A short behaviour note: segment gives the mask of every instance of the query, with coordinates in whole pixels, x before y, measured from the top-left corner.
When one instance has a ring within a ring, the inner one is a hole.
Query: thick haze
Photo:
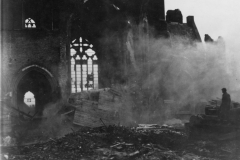
[[[208,34],[215,40],[220,36],[222,36],[226,43],[226,57],[228,61],[227,67],[232,70],[236,71],[234,75],[230,75],[232,80],[229,90],[235,91],[235,92],[239,90],[240,82],[239,78],[240,72],[240,31],[239,33],[240,25],[240,9],[239,11],[240,1],[238,0],[190,0],[165,0],[165,10],[180,9],[183,15],[183,22],[186,23],[186,17],[190,15],[194,16],[195,22],[198,29],[201,37],[204,42],[204,34]],[[239,100],[240,98],[235,97]]]

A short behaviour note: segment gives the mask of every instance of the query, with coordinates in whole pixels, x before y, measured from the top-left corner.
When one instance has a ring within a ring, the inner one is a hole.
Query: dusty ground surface
[[[15,133],[16,141],[9,146],[1,146],[1,159],[7,159],[26,160],[30,159],[35,160],[40,159],[45,160],[49,159],[62,160],[102,160],[106,159],[117,160],[131,159],[142,160],[218,160],[240,160],[240,143],[239,139],[235,139],[223,141],[218,141],[212,136],[196,137],[190,140],[183,130],[176,129],[168,126],[162,126],[157,129],[151,130],[140,129],[121,126],[113,126],[93,128],[74,126],[66,123],[64,127],[62,123],[60,128],[56,126],[59,125],[55,120],[56,123],[36,125],[37,122],[31,125],[25,126],[22,132]],[[54,128],[51,124],[54,124]],[[62,136],[59,132],[62,132]],[[65,129],[63,133],[63,128]]]

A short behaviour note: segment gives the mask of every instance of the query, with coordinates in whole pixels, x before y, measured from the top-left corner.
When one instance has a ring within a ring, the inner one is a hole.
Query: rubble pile
[[[70,133],[61,138],[56,139],[51,137],[48,142],[21,146],[2,147],[2,157],[9,159],[15,159],[19,160],[24,159],[54,159],[58,160],[63,159],[80,159],[84,160],[89,159],[95,160],[110,159],[137,159],[141,160],[162,159],[170,160],[175,159],[179,160],[202,159],[210,160],[211,159],[222,159],[229,157],[240,158],[238,151],[237,143],[231,143],[230,147],[225,143],[221,145],[215,142],[209,140],[203,141],[189,141],[184,133],[168,126],[146,128],[142,127],[133,128],[120,126],[104,126],[93,128],[84,127],[76,131],[72,130],[72,133]]]
[[[236,131],[237,128],[216,120],[216,116],[200,115],[192,116],[189,123],[184,123],[179,119],[169,119],[162,124],[140,124],[136,121],[127,127],[126,123],[132,116],[129,111],[133,105],[125,98],[123,93],[113,89],[105,89],[101,90],[81,93],[72,95],[67,106],[63,107],[55,114],[55,109],[48,113],[53,113],[42,119],[32,119],[22,122],[12,129],[14,134],[7,136],[4,140],[5,146],[1,146],[1,159],[14,159],[18,160],[27,159],[35,159],[78,160],[102,160],[106,159],[117,160],[127,159],[146,160],[164,159],[165,160],[212,160],[225,159],[234,160],[240,159],[240,141],[239,130]],[[202,126],[206,126],[209,131],[215,130],[215,132],[209,132]],[[219,135],[222,130],[224,134]],[[191,136],[194,131],[195,136]],[[206,121],[198,121],[202,119]]]

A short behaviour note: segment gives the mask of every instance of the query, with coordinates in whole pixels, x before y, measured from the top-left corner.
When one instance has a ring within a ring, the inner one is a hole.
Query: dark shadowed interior
[[[41,115],[45,105],[50,102],[51,102],[52,98],[51,92],[52,94],[52,89],[50,84],[47,78],[41,73],[37,71],[31,71],[25,75],[20,81],[17,88],[17,101],[19,106],[22,106],[23,104],[24,94],[29,91],[33,93],[36,99],[35,112],[38,112],[39,115]]]

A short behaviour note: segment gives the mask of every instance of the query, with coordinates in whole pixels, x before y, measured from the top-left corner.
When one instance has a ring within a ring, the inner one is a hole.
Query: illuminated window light
[[[89,56],[93,56],[95,53],[96,52],[91,49],[87,49],[89,50],[86,50],[86,54]]]
[[[94,55],[93,60],[98,60],[96,55]]]
[[[34,20],[30,18],[27,18],[25,21],[25,28],[36,28],[36,25]]]
[[[71,72],[72,84],[71,82],[72,93],[74,93],[88,90],[93,89],[97,89],[98,87],[98,64],[96,64],[97,56],[95,55],[95,51],[92,49],[93,45],[89,43],[89,41],[88,40],[81,37],[77,39],[73,40],[71,44],[70,45],[71,67]],[[94,64],[93,65],[93,60],[95,60]],[[75,46],[80,46],[78,47],[73,47]]]
[[[80,60],[81,59],[79,55],[77,55],[76,60]]]
[[[82,59],[85,60],[87,60],[87,58],[85,54]]]
[[[76,53],[76,49],[75,51],[72,47],[70,51],[71,56],[74,56]]]
[[[33,93],[29,91],[25,93],[24,98],[24,102],[27,106],[31,107],[35,107],[36,103],[34,102],[36,101]]]

